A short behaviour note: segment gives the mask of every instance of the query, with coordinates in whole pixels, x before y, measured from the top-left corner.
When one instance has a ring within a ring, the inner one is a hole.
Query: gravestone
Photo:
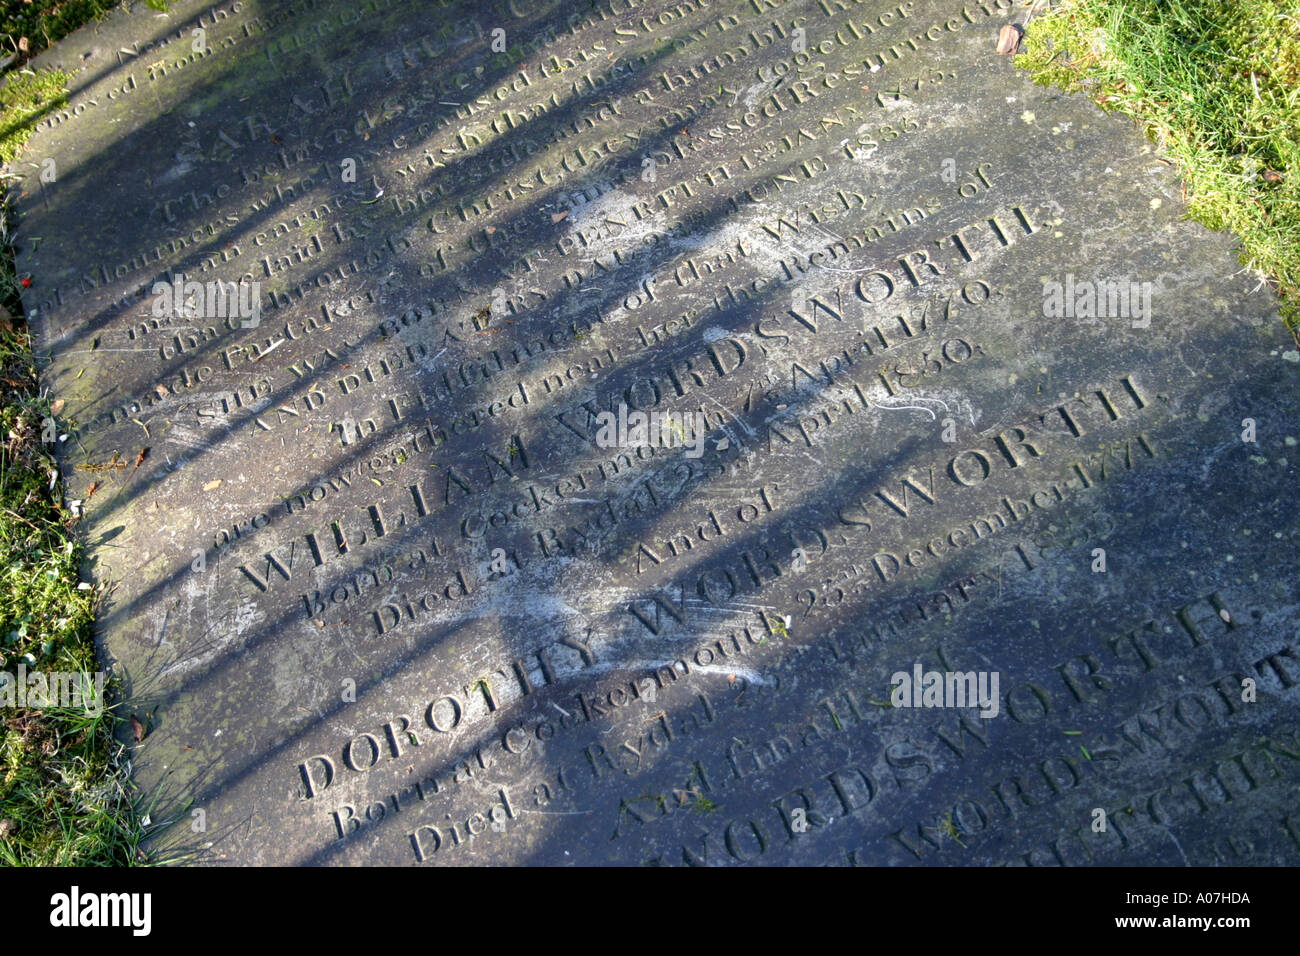
[[[1231,239],[1184,220],[1177,176],[1127,120],[1030,81],[995,49],[999,29],[1024,17],[1010,2],[741,2],[235,3],[121,11],[63,41],[37,63],[76,71],[67,105],[45,115],[19,166],[19,262],[48,390],[66,401],[58,454],[105,599],[99,625],[103,656],[147,733],[129,744],[160,852],[207,864],[1275,864],[1300,860],[1296,542],[1297,360],[1270,293],[1239,265]]]

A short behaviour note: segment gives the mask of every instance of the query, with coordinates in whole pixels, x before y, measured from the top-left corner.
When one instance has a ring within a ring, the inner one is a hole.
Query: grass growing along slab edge
[[[57,409],[39,387],[30,334],[22,324],[7,206],[0,206],[0,670],[16,677],[21,672],[99,672],[92,631],[97,593],[78,581],[83,552],[75,530],[76,518],[64,504],[52,451],[57,437]],[[117,718],[112,709],[0,706],[0,865],[126,865],[140,860],[141,823],[128,792],[124,747],[113,738]]]
[[[1189,216],[1209,228],[1236,234],[1242,265],[1279,293],[1283,321],[1294,336],[1300,328],[1300,7],[1292,0],[1064,0],[1048,5],[1038,2],[1016,61],[1037,82],[1087,94],[1105,110],[1122,112],[1140,124],[1157,146],[1160,155],[1175,164],[1182,179]]]
[[[20,294],[24,282],[40,281],[16,273],[12,210],[0,195],[0,671],[16,676],[20,667],[29,672],[100,672],[92,631],[99,594],[78,580],[84,551],[76,533],[76,516],[65,506],[53,453],[61,403],[51,403],[40,387],[30,333],[25,324]],[[141,845],[148,825],[147,807],[130,783],[128,753],[114,735],[122,717],[113,706],[111,681],[105,688],[105,708],[0,707],[0,866],[130,866],[148,861]],[[23,147],[40,117],[64,104],[70,74],[29,69],[22,65],[54,42],[117,5],[113,0],[37,0],[29,3],[8,3],[0,11],[0,60],[9,64],[0,91],[0,187],[6,194]]]

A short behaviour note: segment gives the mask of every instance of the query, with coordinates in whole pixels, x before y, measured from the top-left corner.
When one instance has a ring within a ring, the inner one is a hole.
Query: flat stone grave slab
[[[1232,239],[1185,220],[1178,178],[1129,120],[1030,81],[995,49],[999,28],[1024,16],[1009,2],[741,2],[238,3],[121,11],[63,41],[37,64],[75,71],[67,105],[47,114],[18,164],[19,253],[46,386],[66,403],[60,421],[62,473],[90,548],[87,577],[104,589],[101,650],[147,735],[131,742],[134,778],[151,801],[155,850],[210,864],[1202,865],[1300,863],[1297,613],[1297,354],[1270,292],[1238,263]]]

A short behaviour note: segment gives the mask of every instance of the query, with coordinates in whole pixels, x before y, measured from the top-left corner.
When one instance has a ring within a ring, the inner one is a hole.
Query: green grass
[[[693,810],[698,813],[705,814],[712,812],[717,809],[717,805],[709,798],[699,793],[692,804]]]
[[[19,64],[35,55],[86,23],[100,19],[117,4],[117,0],[13,0],[0,5],[0,59],[11,54],[17,54]]]
[[[21,330],[0,332],[0,593],[0,669],[14,675],[21,663],[30,671],[98,671],[91,630],[96,592],[77,588],[81,549],[74,537],[74,519],[60,504],[58,483],[50,487],[55,464],[41,438],[49,406],[39,395],[28,334]],[[74,708],[4,708],[0,710],[0,862],[9,865],[124,865],[137,860],[141,832],[121,775],[122,747],[112,738],[116,719],[109,707],[97,714]],[[6,256],[2,281],[12,282],[12,260]]]
[[[92,632],[97,592],[78,587],[82,552],[75,533],[76,518],[64,507],[46,424],[52,411],[38,384],[30,337],[24,325],[7,205],[0,203],[0,595],[0,670],[14,675],[21,664],[30,672],[99,672]],[[0,865],[119,866],[143,862],[144,810],[133,796],[124,770],[125,750],[113,735],[119,719],[110,706],[98,712],[77,708],[0,706]],[[7,4],[0,11],[0,58],[15,51],[21,63],[88,20],[98,17],[115,4],[90,0]],[[37,119],[63,102],[69,75],[53,71],[39,72],[13,66],[0,89],[0,163],[14,164]]]
[[[1089,94],[1105,109],[1122,112],[1138,121],[1181,174],[1190,216],[1213,230],[1229,230],[1239,238],[1241,263],[1267,280],[1282,298],[1284,320],[1293,334],[1300,326],[1300,9],[1293,0],[1061,0],[1029,23],[1023,53],[1016,57],[1017,65],[1031,71],[1036,81]]]
[[[14,160],[33,131],[35,123],[47,112],[64,105],[69,74],[56,71],[38,72],[25,69],[8,77],[8,81],[0,88],[0,163],[8,164]]]

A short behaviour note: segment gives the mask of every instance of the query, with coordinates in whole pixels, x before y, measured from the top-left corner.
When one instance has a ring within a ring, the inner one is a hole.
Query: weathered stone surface
[[[103,651],[152,728],[133,758],[141,786],[162,791],[156,820],[194,804],[161,842],[195,848],[201,861],[238,863],[1181,864],[1297,862],[1296,652],[1296,365],[1271,297],[1238,267],[1229,239],[1182,220],[1178,181],[1127,121],[1029,82],[993,49],[1011,3],[509,3],[180,4],[164,18],[142,9],[73,35],[44,59],[79,70],[68,108],[46,118],[24,159],[56,159],[56,182],[22,181],[20,240],[49,388],[67,401],[63,474],[84,505],[95,580],[114,585],[102,621]],[[891,706],[893,674],[921,670],[997,673],[997,710]],[[640,409],[706,416],[707,440],[694,447],[601,448],[597,413]],[[257,314],[155,317],[155,282],[257,282]],[[1115,281],[1091,311],[1082,290]]]

